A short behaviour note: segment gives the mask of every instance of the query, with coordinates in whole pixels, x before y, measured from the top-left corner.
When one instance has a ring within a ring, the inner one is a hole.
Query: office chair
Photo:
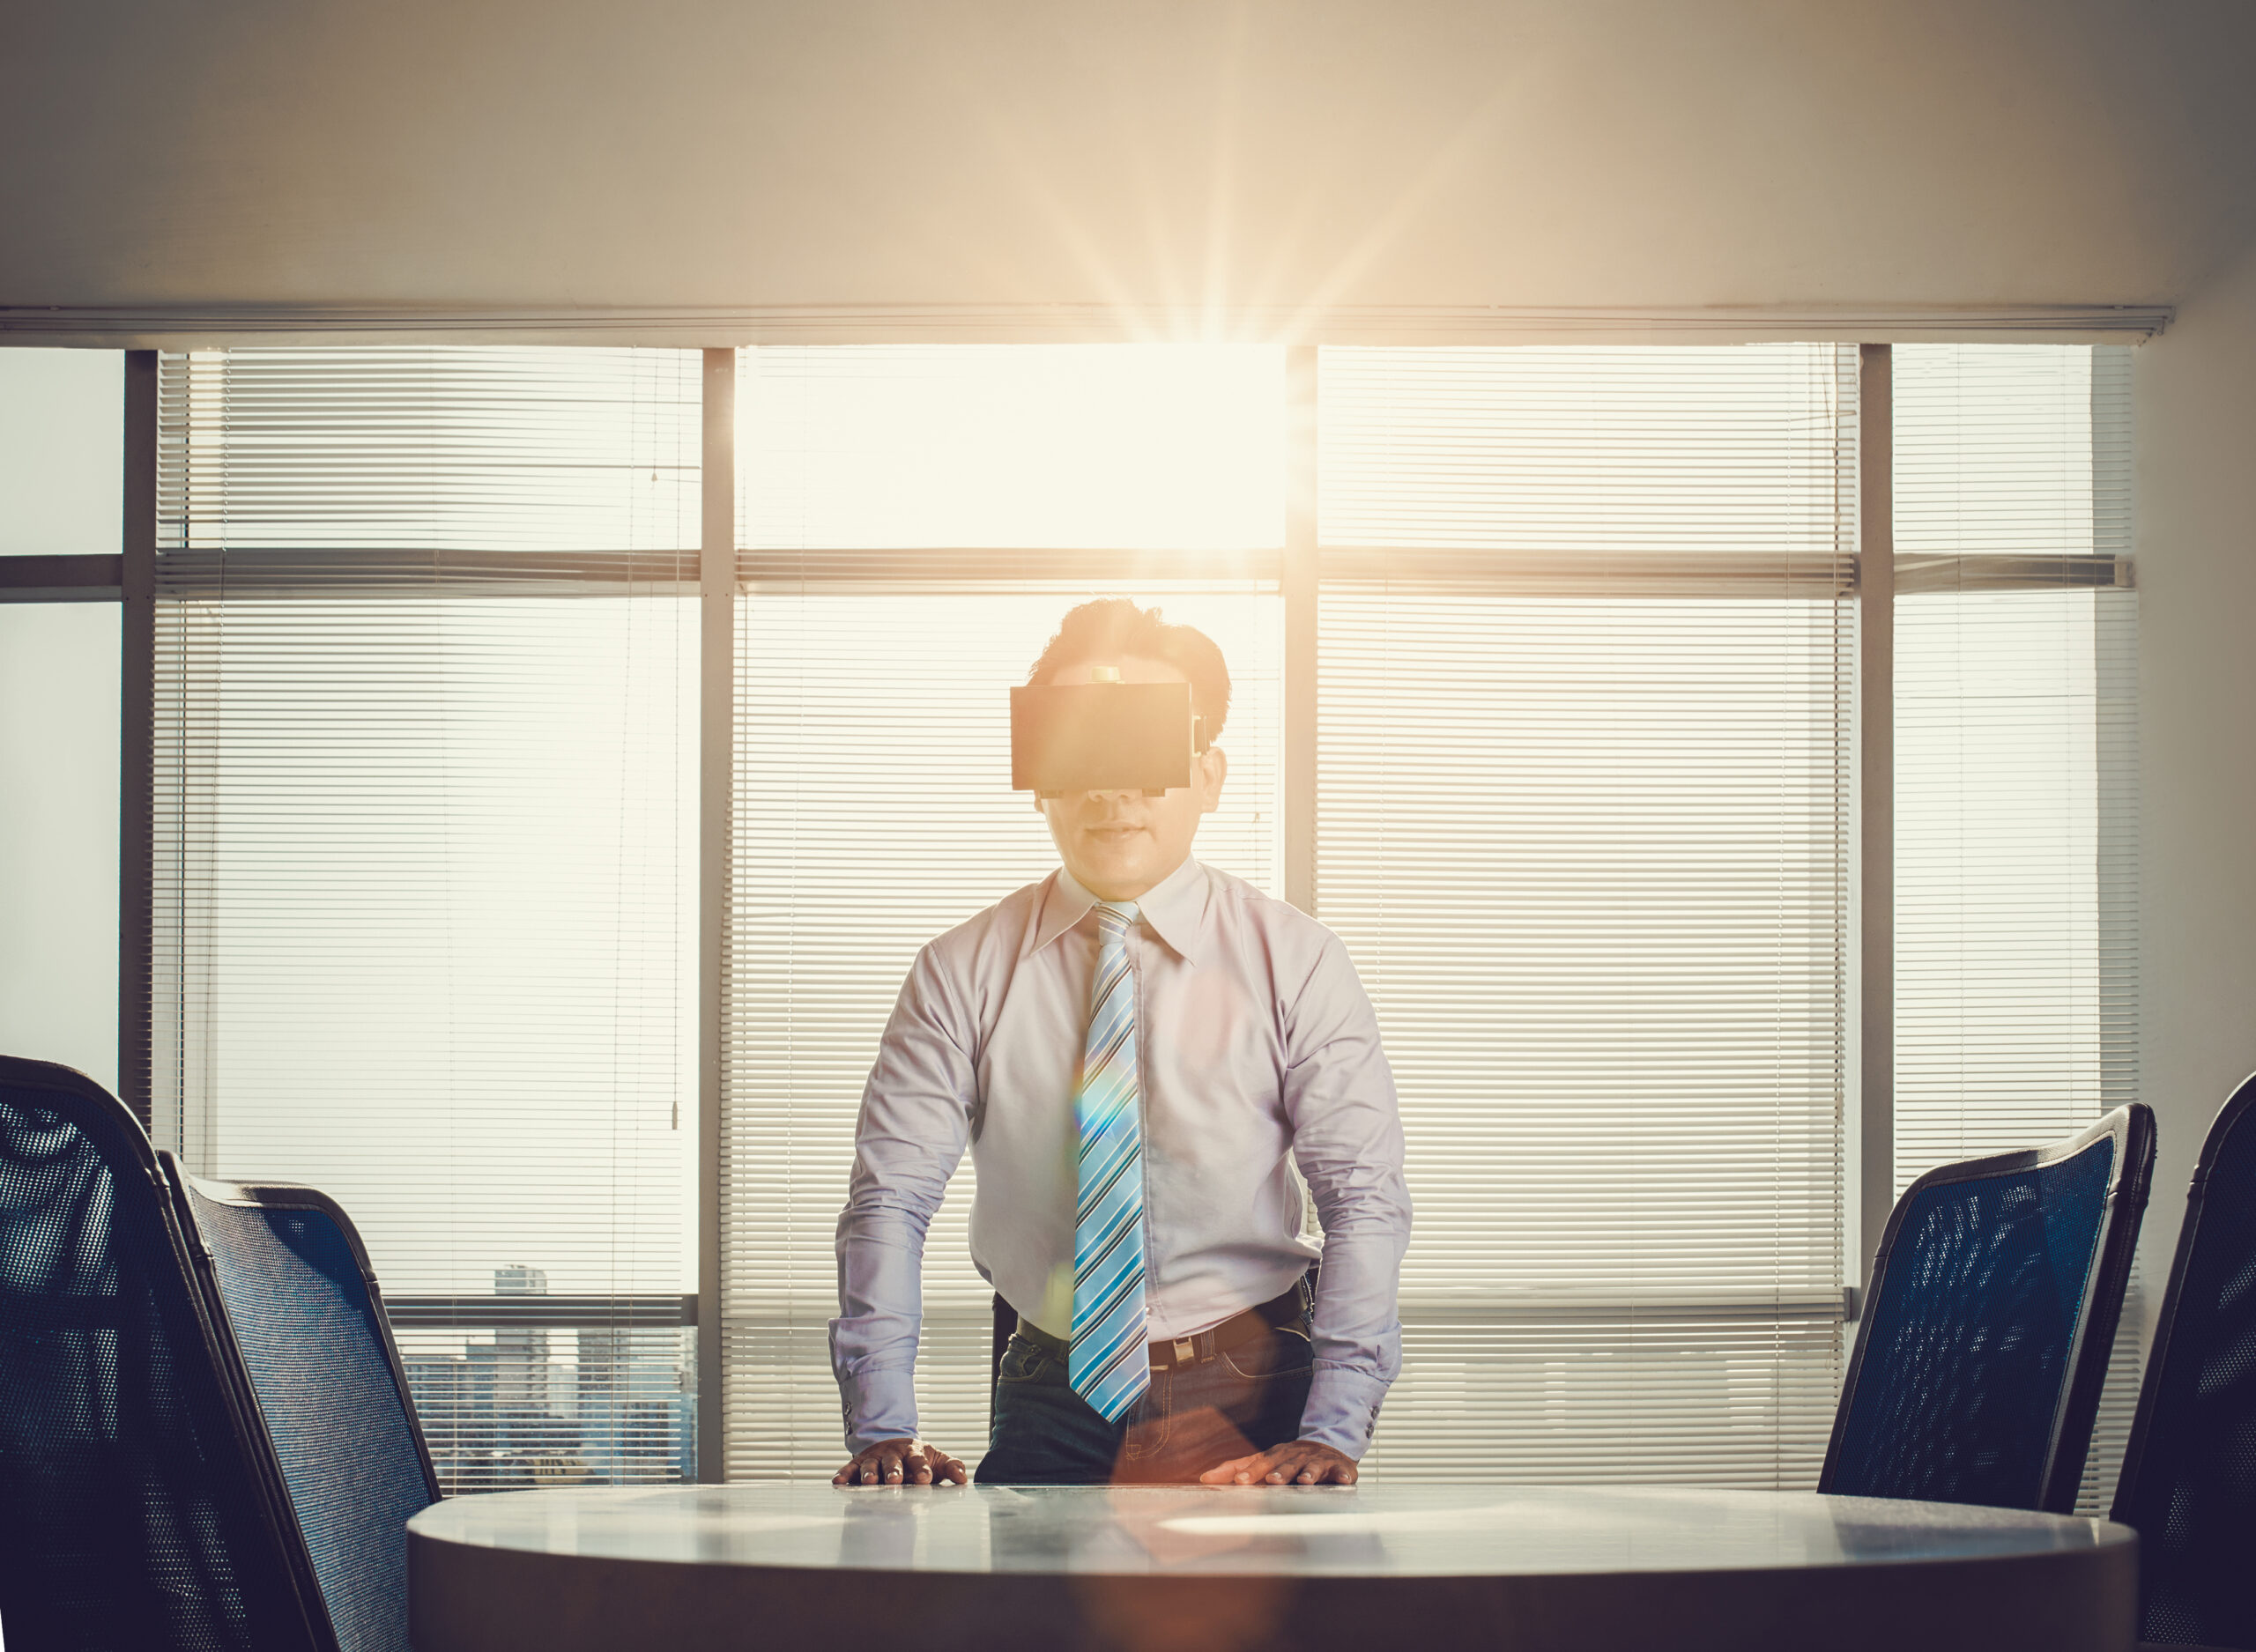
[[[198,1287],[189,1241],[174,1219],[162,1170],[137,1120],[91,1078],[56,1064],[0,1056],[0,1612],[11,1650],[183,1648],[183,1652],[315,1652],[318,1645],[291,1567],[266,1472],[270,1461],[255,1412],[246,1408],[226,1332]]]
[[[0,1609],[11,1651],[407,1652],[404,1521],[438,1493],[358,1239],[334,1204],[307,1189],[233,1189],[196,1182],[151,1144],[125,1107],[88,1078],[50,1063],[0,1056]]]
[[[1896,1203],[1875,1256],[1871,1285],[1819,1484],[1821,1493],[2073,1512],[2149,1185],[2156,1136],[2150,1108],[2133,1103],[2056,1145],[1943,1167],[1919,1177]]]
[[[210,1183],[186,1174],[169,1153],[160,1153],[183,1226],[197,1241],[209,1296],[223,1312],[265,1427],[298,1535],[333,1645],[342,1652],[408,1652],[405,1521],[440,1498],[439,1487],[365,1249],[348,1218],[333,1201],[307,1187]]]
[[[2211,1127],[2192,1178],[2186,1213],[2111,1515],[2140,1531],[2141,1641],[2256,1648],[2256,1076],[2233,1092]]]

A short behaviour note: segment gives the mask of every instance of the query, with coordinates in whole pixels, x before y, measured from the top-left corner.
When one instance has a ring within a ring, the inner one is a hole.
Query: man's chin
[[[1082,883],[1102,898],[1107,889],[1147,888],[1154,880],[1152,863],[1154,856],[1140,844],[1130,852],[1083,854],[1080,865],[1073,870]]]

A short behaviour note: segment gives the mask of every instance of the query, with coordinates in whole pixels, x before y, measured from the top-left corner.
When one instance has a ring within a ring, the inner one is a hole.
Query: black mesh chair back
[[[2147,1642],[2256,1648],[2256,1076],[2237,1088],[2209,1130],[2192,1180],[2186,1214],[2111,1516],[2140,1531],[2141,1639]]]
[[[1947,1166],[1918,1178],[1897,1202],[1875,1256],[1868,1306],[1861,1322],[1819,1485],[1826,1493],[2073,1512],[2149,1185],[2154,1150],[2152,1112],[2136,1103],[2113,1111],[2079,1135],[2048,1148]]]
[[[191,1235],[200,1241],[209,1279],[253,1389],[338,1652],[408,1652],[405,1521],[439,1498],[437,1483],[365,1251],[348,1218],[324,1195],[301,1187],[222,1185],[187,1176],[168,1154],[161,1156]]]
[[[85,1075],[49,1063],[0,1056],[0,1614],[10,1652],[150,1652],[150,1648],[313,1652],[317,1644],[280,1528],[261,1448],[145,1132],[122,1104]]]

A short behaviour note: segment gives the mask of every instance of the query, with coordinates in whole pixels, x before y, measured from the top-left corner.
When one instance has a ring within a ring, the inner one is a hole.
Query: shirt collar
[[[1140,916],[1171,949],[1195,966],[1202,962],[1202,939],[1207,898],[1207,882],[1204,868],[1195,858],[1187,858],[1183,864],[1135,901]],[[1080,922],[1097,902],[1097,898],[1061,866],[1045,896],[1035,937],[1036,951]]]

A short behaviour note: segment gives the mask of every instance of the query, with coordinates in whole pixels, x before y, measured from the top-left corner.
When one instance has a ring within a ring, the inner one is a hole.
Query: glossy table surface
[[[2136,1577],[2134,1534],[2101,1521],[1959,1506],[1696,1488],[1560,1488],[1369,1482],[1354,1488],[838,1488],[817,1482],[556,1490],[467,1497],[438,1503],[411,1521],[411,1602],[418,1652],[495,1652],[649,1643],[675,1652],[757,1643],[764,1648],[835,1646],[841,1625],[916,1600],[919,1646],[1171,1648],[1367,1648],[1405,1633],[1423,1641],[1540,1648],[1789,1646],[2115,1649],[2129,1647]]]
[[[1546,1488],[1436,1485],[1255,1488],[836,1488],[822,1483],[523,1492],[448,1500],[415,1516],[411,1530],[428,1539],[545,1554],[716,1566],[954,1573],[1187,1573],[1355,1576],[1420,1576],[1767,1569],[1992,1558],[2082,1550],[2132,1541],[2130,1531],[2102,1522],[1953,1505],[1688,1488]]]

